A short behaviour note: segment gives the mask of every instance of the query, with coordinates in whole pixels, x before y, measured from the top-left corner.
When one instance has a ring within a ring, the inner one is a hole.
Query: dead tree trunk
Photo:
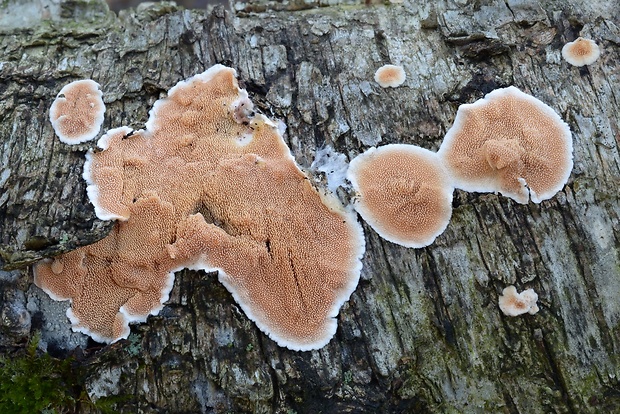
[[[74,0],[60,3],[34,0],[0,5],[0,212],[2,327],[0,343],[6,353],[38,329],[42,332],[41,345],[51,351],[82,347],[88,397],[121,396],[114,410],[121,412],[422,412],[591,413],[620,411],[620,254],[619,151],[620,9],[616,1],[585,2],[570,0],[449,1],[319,7],[311,3],[236,4],[234,13],[218,7],[211,12],[181,10],[165,3],[115,15],[100,1]],[[495,88],[514,85],[544,101],[562,115],[573,131],[575,166],[568,185],[552,199],[539,204],[519,205],[500,195],[455,192],[453,217],[446,231],[429,248],[409,249],[386,242],[365,226],[367,247],[360,285],[340,312],[337,336],[322,350],[300,353],[277,347],[249,321],[214,275],[180,271],[170,301],[160,315],[132,328],[130,339],[100,349],[80,334],[70,334],[64,303],[52,303],[32,282],[30,263],[103,238],[110,225],[96,219],[81,176],[85,152],[93,143],[71,147],[58,142],[48,120],[48,108],[63,84],[88,77],[101,83],[107,107],[104,129],[125,125],[142,128],[154,101],[177,82],[217,63],[233,66],[254,102],[269,116],[282,119],[288,128],[285,136],[299,165],[309,167],[317,148],[328,144],[351,158],[370,146],[409,142],[436,151],[461,104],[472,102]],[[497,307],[498,294],[509,284],[538,291],[541,310],[536,316],[504,317]],[[602,48],[601,58],[591,66],[576,69],[561,59],[560,48],[580,35],[594,39]],[[408,77],[403,87],[382,90],[373,80],[374,71],[385,63],[403,64]]]

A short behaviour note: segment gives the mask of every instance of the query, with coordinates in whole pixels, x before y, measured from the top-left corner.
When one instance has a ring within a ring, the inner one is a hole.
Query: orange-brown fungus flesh
[[[592,64],[600,57],[600,49],[596,43],[592,40],[579,37],[575,41],[566,43],[562,49],[562,56],[571,65],[579,67]]]
[[[279,344],[294,349],[315,349],[326,344],[336,331],[335,315],[357,285],[364,239],[354,217],[334,202],[328,203],[313,187],[296,165],[275,125],[262,116],[254,116],[247,94],[238,88],[234,70],[219,65],[172,88],[167,98],[155,104],[145,131],[136,131],[128,137],[125,129],[112,131],[98,143],[104,150],[90,155],[85,176],[91,185],[90,194],[106,213],[128,219],[118,223],[110,235],[101,241],[66,255],[85,254],[84,266],[88,269],[80,295],[72,296],[75,317],[90,330],[109,340],[119,339],[119,326],[126,329],[127,321],[140,320],[160,309],[170,290],[172,273],[184,267],[219,271],[219,278],[250,318]],[[46,279],[52,277],[49,261],[38,265],[38,283],[46,288],[52,285]],[[60,274],[78,281],[77,267],[66,261]],[[119,316],[126,318],[120,325]]]
[[[351,161],[348,176],[358,194],[358,199],[355,208],[369,225],[383,238],[406,247],[423,247],[431,244],[436,237],[445,230],[450,218],[452,209],[451,205],[453,189],[445,171],[440,164],[435,153],[413,145],[394,144],[376,148],[372,148]]]
[[[468,191],[489,192],[499,192],[521,203],[527,203],[530,196],[535,203],[550,198],[566,184],[572,168],[572,141],[570,129],[550,107],[513,87],[493,91],[483,99],[471,104],[463,105],[459,108],[454,124],[447,134],[438,152],[453,180],[455,187]]]
[[[104,118],[105,106],[102,99],[102,92],[98,89],[99,85],[95,82],[91,80],[81,80],[72,82],[64,86],[50,108],[50,120],[57,135],[62,142],[69,144],[75,144],[90,140],[96,136],[99,131]]]
[[[374,79],[381,87],[385,88],[390,87],[394,88],[399,86],[403,84],[406,78],[406,75],[404,71],[403,67],[394,65],[384,65],[378,69],[375,73]]]
[[[519,294],[514,286],[509,286],[503,289],[502,295],[499,296],[498,300],[498,304],[503,313],[508,316],[518,316],[526,313],[533,314],[537,313],[539,309],[536,303],[538,299],[538,296],[533,289],[528,289],[520,293]]]

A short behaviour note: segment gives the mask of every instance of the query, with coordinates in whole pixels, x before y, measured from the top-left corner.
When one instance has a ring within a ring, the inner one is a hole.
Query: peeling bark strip
[[[87,389],[92,398],[125,394],[115,408],[120,412],[349,412],[365,410],[388,412],[612,412],[620,410],[619,387],[620,313],[619,200],[620,166],[617,86],[620,61],[620,12],[618,2],[542,1],[506,1],[362,6],[259,14],[185,11],[162,4],[114,16],[100,3],[74,1],[44,6],[20,6],[21,20],[0,15],[0,247],[4,269],[21,268],[21,278],[14,272],[0,272],[1,345],[14,346],[32,329],[42,329],[43,341],[51,350],[87,342],[66,333],[62,308],[58,320],[37,311],[49,307],[24,265],[87,244],[105,236],[108,224],[95,219],[80,176],[88,143],[69,148],[56,142],[47,112],[62,84],[81,78],[94,78],[106,93],[105,129],[137,120],[131,127],[141,129],[155,100],[177,82],[220,62],[236,68],[251,97],[269,115],[283,119],[287,126],[286,138],[299,165],[309,166],[318,147],[326,142],[352,158],[374,144],[405,143],[437,150],[461,103],[472,103],[494,89],[513,85],[550,105],[573,130],[575,167],[567,185],[558,195],[538,205],[520,205],[498,195],[455,193],[451,223],[430,247],[410,250],[385,242],[366,226],[367,249],[361,283],[341,312],[335,339],[323,350],[302,354],[280,349],[235,308],[231,297],[212,275],[180,272],[169,303],[158,317],[135,329],[127,340],[99,350],[87,348]],[[496,304],[503,287],[513,284],[519,291],[531,288],[538,292],[540,312],[515,318],[504,317]],[[602,52],[597,62],[579,69],[561,58],[561,47],[581,36],[596,41]],[[376,70],[388,62],[402,65],[408,77],[401,87],[383,89],[372,80]],[[2,8],[15,16],[15,5]]]

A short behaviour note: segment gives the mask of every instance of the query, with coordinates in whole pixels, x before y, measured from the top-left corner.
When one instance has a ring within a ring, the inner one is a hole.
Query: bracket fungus
[[[552,197],[567,183],[573,164],[573,149],[571,132],[568,126],[553,109],[537,99],[512,86],[493,91],[474,103],[460,106],[453,125],[447,133],[438,153],[452,178],[455,187],[466,191],[477,192],[499,192],[522,204],[527,204],[529,197],[535,204]]]
[[[528,289],[520,293],[518,293],[515,287],[511,285],[503,289],[502,293],[499,297],[499,307],[504,314],[508,316],[518,316],[526,313],[535,314],[540,310],[536,303],[538,299],[538,296],[533,289]]]
[[[594,63],[600,57],[600,49],[596,43],[592,40],[579,37],[575,41],[566,43],[563,47],[561,52],[564,59],[570,64],[574,66],[580,67]]]
[[[392,65],[387,64],[381,67],[375,72],[374,79],[382,88],[386,88],[390,87],[395,88],[403,84],[406,78],[405,72],[402,66]]]
[[[347,176],[357,194],[355,208],[366,222],[384,239],[404,246],[417,248],[429,245],[445,230],[451,217],[453,188],[446,173],[434,152],[412,145],[392,144],[377,148],[371,148],[351,161]]]
[[[102,99],[102,93],[99,89],[99,85],[91,79],[70,82],[62,88],[50,108],[49,114],[51,123],[56,134],[63,143],[70,144],[78,144],[92,139],[97,135],[104,120],[105,105]]]
[[[111,342],[128,336],[128,322],[145,320],[149,314],[156,314],[167,300],[174,278],[174,272],[184,268],[218,271],[219,278],[250,319],[281,346],[297,350],[317,349],[329,342],[336,330],[336,315],[357,285],[364,248],[363,232],[352,211],[346,209],[332,196],[317,192],[296,164],[276,125],[262,115],[256,115],[245,90],[239,88],[233,69],[217,65],[174,86],[166,98],[156,101],[144,130],[132,131],[126,127],[111,130],[98,141],[99,151],[90,151],[84,173],[89,185],[88,193],[100,219],[119,219],[110,234],[100,241],[35,266],[35,282],[53,297],[73,301],[68,313],[75,327],[100,341]]]

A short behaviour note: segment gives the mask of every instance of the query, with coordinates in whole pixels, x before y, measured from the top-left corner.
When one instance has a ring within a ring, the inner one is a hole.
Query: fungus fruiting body
[[[91,80],[86,80],[74,81],[64,86],[61,90],[50,108],[50,120],[56,134],[61,141],[68,144],[75,144],[87,141],[93,139],[98,133],[104,118],[105,106],[102,99],[102,93],[99,89],[99,84]]]
[[[205,72],[179,83],[169,91],[169,96],[155,103],[144,131],[132,131],[125,127],[111,130],[98,141],[101,151],[89,153],[84,175],[89,185],[88,193],[100,218],[119,220],[110,234],[103,240],[51,260],[41,261],[35,268],[35,282],[52,296],[73,301],[69,314],[75,327],[101,341],[110,342],[128,336],[128,322],[144,320],[149,314],[156,314],[168,298],[175,272],[183,268],[217,270],[220,279],[250,319],[280,345],[299,350],[317,349],[326,344],[335,333],[337,312],[358,284],[364,245],[363,233],[353,214],[332,197],[318,192],[295,163],[276,125],[262,115],[255,115],[247,93],[238,87],[234,69],[216,65]]]
[[[411,145],[399,144],[392,144],[377,148],[371,148],[351,161],[347,176],[357,193],[357,198],[354,207],[368,224],[382,237],[392,242],[408,247],[423,247],[432,243],[446,228],[451,217],[453,188],[447,175],[435,153],[425,149]]]
[[[579,37],[575,41],[566,43],[562,49],[562,56],[571,65],[579,67],[592,64],[600,57],[600,47],[592,40]]]
[[[402,66],[392,65],[384,65],[378,69],[375,73],[374,79],[381,87],[386,88],[390,87],[395,88],[403,84],[406,78],[405,72]]]
[[[515,287],[511,285],[503,289],[502,293],[499,297],[499,307],[504,314],[508,316],[518,316],[526,313],[535,314],[539,311],[539,307],[537,305],[538,296],[533,289],[528,289],[520,293],[518,293]]]
[[[567,182],[573,166],[572,155],[573,149],[571,131],[554,110],[537,99],[512,86],[494,91],[475,103],[460,105],[453,125],[447,133],[438,154],[452,178],[455,187],[466,191],[479,192],[499,192],[524,205],[530,199],[537,203],[553,197]]]

